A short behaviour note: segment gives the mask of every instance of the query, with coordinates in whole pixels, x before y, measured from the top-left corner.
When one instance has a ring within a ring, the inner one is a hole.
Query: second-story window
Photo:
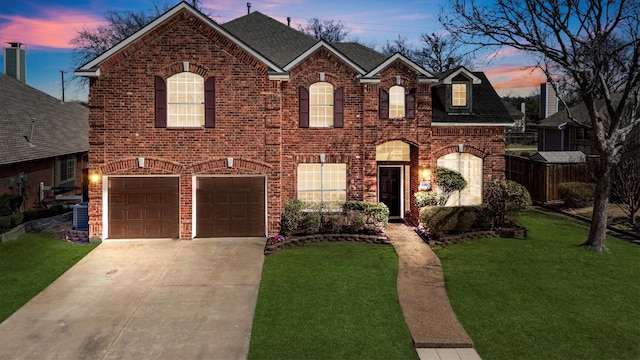
[[[389,90],[389,118],[401,118],[405,117],[405,89],[400,86],[392,86]]]
[[[463,83],[452,83],[452,106],[459,107],[467,107],[467,84]]]
[[[344,125],[344,91],[342,87],[335,89],[331,83],[325,82],[316,82],[308,88],[301,86],[299,89],[299,124],[301,128],[342,128]]]
[[[204,99],[204,79],[200,76],[196,74],[188,72],[183,72],[172,76],[167,79],[168,114],[167,123],[167,127],[199,127],[204,125],[204,112],[205,108]]]

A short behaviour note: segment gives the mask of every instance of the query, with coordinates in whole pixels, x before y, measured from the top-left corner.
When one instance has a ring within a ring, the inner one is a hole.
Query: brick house
[[[359,44],[318,41],[256,11],[221,25],[182,2],[118,45],[76,70],[76,74],[90,78],[90,183],[90,237],[104,238],[172,238],[265,236],[277,233],[285,200],[297,198],[330,209],[340,200],[382,201],[389,206],[392,218],[415,220],[419,214],[411,195],[429,180],[429,169],[439,165],[460,169],[471,184],[456,201],[464,204],[481,203],[483,183],[504,177],[504,130],[514,122],[483,73],[460,68],[441,74],[432,74],[399,54],[387,57]]]
[[[89,110],[86,106],[73,102],[64,102],[27,85],[23,78],[19,79],[0,73],[0,126],[3,130],[0,134],[0,195],[5,194],[21,195],[23,199],[20,211],[29,210],[42,207],[46,202],[59,201],[79,202],[82,197],[83,172],[87,167],[87,155],[89,147],[88,134],[89,129],[88,122]]]

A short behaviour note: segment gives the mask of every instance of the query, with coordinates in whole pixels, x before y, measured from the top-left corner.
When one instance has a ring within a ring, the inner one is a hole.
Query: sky
[[[176,5],[177,0],[5,0],[0,10],[0,42],[3,48],[9,46],[7,42],[20,42],[26,45],[27,84],[60,99],[62,92],[62,75],[67,83],[78,64],[74,63],[70,41],[80,30],[96,28],[103,20],[108,11],[146,11],[154,14],[155,5]],[[285,23],[290,16],[292,26],[305,25],[310,18],[329,19],[343,22],[349,33],[346,40],[355,40],[374,45],[378,51],[388,42],[401,37],[413,46],[420,47],[420,34],[429,33],[443,34],[444,30],[437,20],[440,10],[448,5],[448,0],[404,0],[400,1],[378,0],[251,0],[251,11],[257,11]],[[504,49],[495,54],[485,54],[491,61],[479,61],[474,70],[484,72],[501,96],[527,96],[535,93],[544,79],[540,72],[526,68],[533,64],[529,57],[514,50]],[[202,10],[218,23],[224,23],[247,14],[247,1],[227,0],[201,0]],[[88,91],[76,83],[65,85],[65,100],[86,101]],[[0,53],[0,64],[4,64],[3,53]],[[0,72],[4,72],[3,65]]]

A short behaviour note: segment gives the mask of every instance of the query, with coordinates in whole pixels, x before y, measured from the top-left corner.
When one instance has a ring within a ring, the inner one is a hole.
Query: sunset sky
[[[154,4],[174,6],[178,0],[5,0],[0,10],[0,41],[5,48],[8,42],[18,42],[26,44],[27,54],[27,84],[45,92],[57,98],[61,97],[61,71],[65,72],[65,80],[70,79],[77,64],[73,63],[70,40],[83,28],[94,28],[102,22],[107,11],[147,11],[153,14]],[[368,44],[375,44],[377,51],[387,42],[402,37],[414,46],[420,46],[419,36],[424,33],[442,33],[442,28],[438,21],[439,10],[448,4],[448,0],[411,0],[407,1],[355,0],[348,1],[326,0],[252,0],[251,11],[257,11],[286,23],[287,16],[292,17],[292,26],[305,25],[310,18],[330,19],[342,21],[350,32],[346,40],[357,39]],[[486,53],[483,58],[491,58],[491,62],[477,61],[475,70],[484,71],[493,85],[501,95],[530,95],[544,80],[540,72],[525,68],[533,64],[529,58],[513,50],[503,49],[496,57]],[[223,23],[247,14],[247,1],[215,0],[202,0],[201,4],[205,13],[218,23]],[[65,100],[87,100],[87,91],[76,86],[66,87]]]

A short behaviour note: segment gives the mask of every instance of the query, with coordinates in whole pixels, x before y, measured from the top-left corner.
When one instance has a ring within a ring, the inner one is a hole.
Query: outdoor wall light
[[[420,191],[430,191],[432,190],[431,181],[431,169],[429,168],[422,168],[420,171],[420,181],[418,189]]]
[[[90,183],[91,183],[95,184],[99,182],[101,178],[100,174],[94,172],[89,175],[89,179]]]

